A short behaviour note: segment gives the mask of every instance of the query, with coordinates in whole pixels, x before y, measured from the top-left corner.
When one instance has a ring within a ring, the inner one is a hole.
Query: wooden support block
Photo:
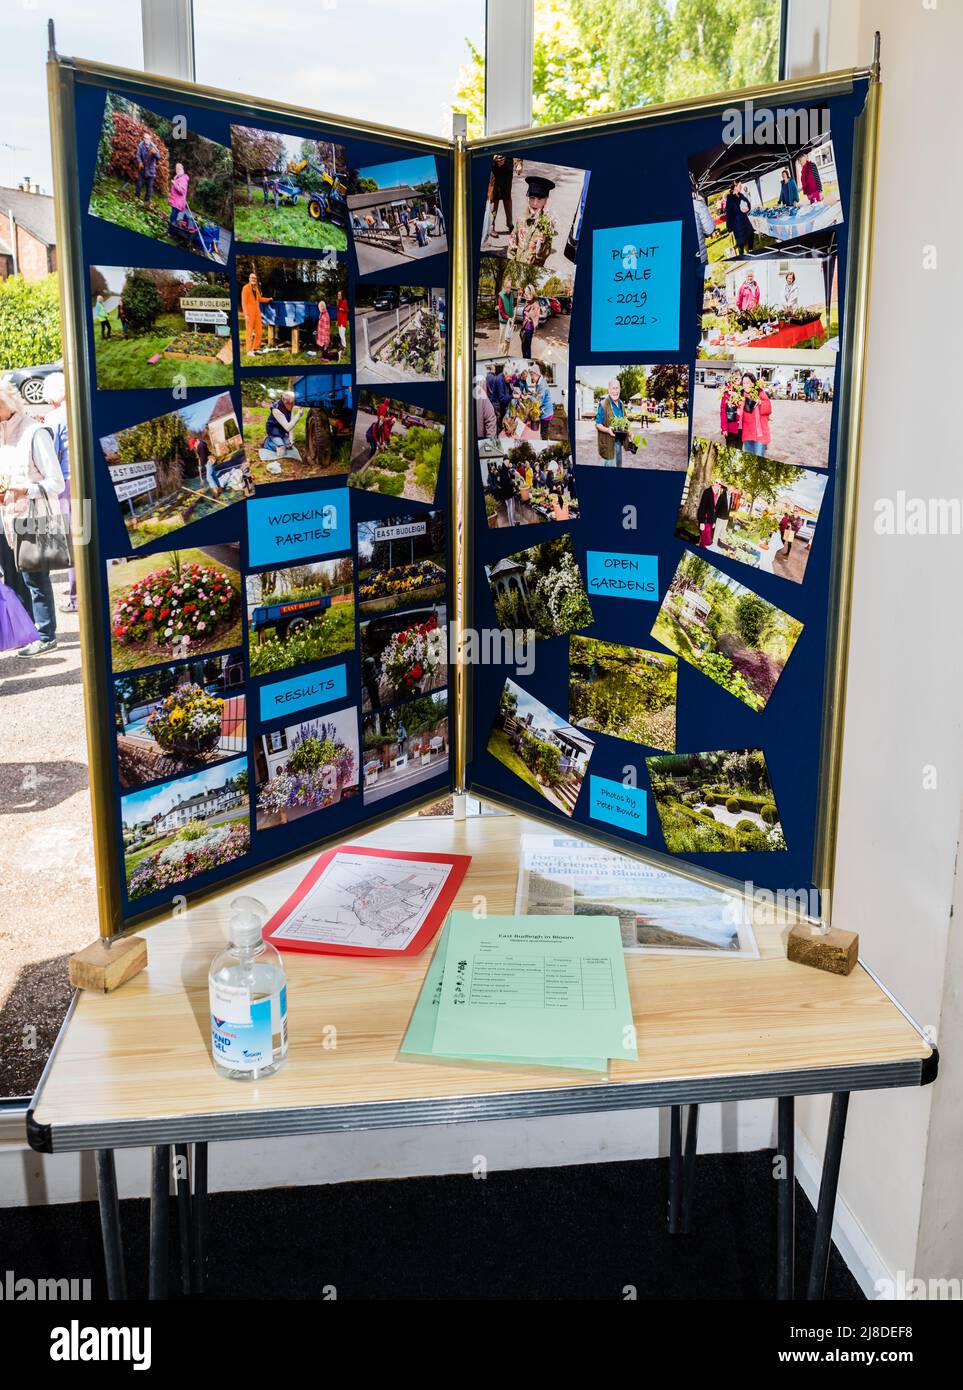
[[[845,976],[850,974],[857,964],[859,939],[858,934],[831,927],[825,932],[814,932],[809,925],[799,924],[790,929],[787,942],[787,957],[791,961]]]
[[[291,353],[296,356],[299,351],[299,330],[298,326],[293,326],[291,332]]]
[[[99,940],[73,955],[69,962],[69,980],[74,987],[105,993],[112,992],[147,966],[147,943],[145,938],[136,935],[118,939],[108,946],[105,941]]]

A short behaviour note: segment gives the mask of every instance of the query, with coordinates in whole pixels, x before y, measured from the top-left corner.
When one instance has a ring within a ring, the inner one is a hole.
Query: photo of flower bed
[[[445,606],[437,606],[373,618],[361,624],[361,644],[363,709],[376,709],[438,689],[447,684],[447,620]]]
[[[357,709],[350,707],[329,713],[322,718],[302,722],[259,736],[255,746],[255,774],[257,783],[256,824],[259,831],[285,824],[326,808],[359,793],[359,759]]]
[[[803,624],[709,564],[699,556],[688,552],[681,558],[650,634],[756,712],[764,708],[803,629]]]
[[[569,717],[575,726],[604,733],[636,743],[670,752],[675,750],[676,726],[677,659],[663,654],[590,638],[572,636],[569,640]]]
[[[240,557],[237,543],[211,547],[211,553],[201,550],[172,551],[138,559],[108,561],[108,580],[111,614],[111,662],[115,671],[130,671],[176,657],[188,657],[239,645],[241,640]]]
[[[447,578],[445,564],[446,512],[433,511],[417,517],[388,517],[358,523],[358,534],[360,611],[362,615],[389,613],[400,609],[433,604],[444,598]]]
[[[358,380],[360,384],[439,380],[444,379],[445,292],[439,288],[426,289],[420,286],[362,286],[357,287],[355,307],[355,329],[358,345]]]
[[[674,853],[730,851],[779,851],[787,848],[763,751],[755,748],[653,757],[645,760],[667,850]]]
[[[317,662],[355,646],[354,566],[350,555],[339,559],[309,563],[246,575],[246,585],[249,637],[249,669],[253,677]]]
[[[144,898],[215,869],[246,854],[251,846],[248,818],[248,774],[246,758],[238,758],[207,770],[121,797],[125,869],[129,898]]]
[[[485,568],[497,619],[500,627],[513,631],[529,631],[536,639],[557,636],[588,626],[594,619],[569,536],[565,535],[510,555]]]
[[[443,417],[422,407],[412,407],[401,401],[362,390],[359,394],[359,406],[354,428],[349,485],[384,495],[401,497],[429,503],[434,500],[443,447],[445,426]]]

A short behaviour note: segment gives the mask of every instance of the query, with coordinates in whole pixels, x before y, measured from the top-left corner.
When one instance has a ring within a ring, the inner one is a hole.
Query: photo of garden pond
[[[368,715],[362,721],[364,783],[363,800],[366,805],[411,789],[422,782],[447,772],[449,761],[448,691],[442,690],[413,699],[385,711],[378,711]]]
[[[242,377],[241,388],[244,453],[251,476],[258,487],[344,473],[348,470],[352,423],[352,391],[350,374],[343,372],[291,376]]]
[[[686,553],[679,562],[650,634],[718,685],[758,712],[765,708],[804,625],[693,553]]]
[[[126,880],[129,898],[134,899],[162,891],[247,854],[250,844],[247,758],[237,758],[210,769],[122,796],[121,805]]]
[[[445,433],[445,417],[421,406],[412,406],[403,401],[360,390],[352,444],[349,485],[384,495],[430,503],[434,501]]]
[[[670,752],[676,749],[677,658],[663,654],[592,638],[570,636],[569,641],[569,718],[576,727],[603,733],[635,743]]]
[[[253,483],[246,477],[245,462],[237,416],[231,394],[224,392],[100,438],[100,443],[132,548],[137,549],[242,500],[253,492]]]
[[[115,719],[118,773],[121,788],[127,790],[197,770],[247,751],[247,728],[243,652],[235,651],[114,678]]]
[[[562,635],[589,625],[595,620],[568,534],[507,556],[485,568],[499,627],[513,631],[526,630],[539,639]]]
[[[358,560],[359,608],[362,616],[393,612],[400,609],[434,604],[444,599],[446,586],[446,512],[432,511],[419,516],[391,516],[358,523]]]
[[[572,816],[594,748],[594,742],[581,730],[574,727],[512,680],[507,679],[500,695],[495,721],[488,740],[487,751],[527,785],[565,815]]]
[[[652,757],[645,760],[667,850],[674,853],[729,851],[779,851],[787,848],[763,750],[755,748]]]
[[[248,622],[249,668],[252,676],[261,676],[316,662],[353,648],[355,644],[354,564],[350,555],[339,558],[250,573],[245,578]]]
[[[235,124],[231,125],[236,235],[239,241],[306,249],[344,251],[348,250],[346,193],[348,185],[348,171],[344,147],[333,142],[284,134],[268,129]]]
[[[258,831],[285,825],[356,795],[359,789],[358,715],[355,706],[346,708],[259,735],[255,742],[254,757],[256,785],[256,824]]]
[[[235,542],[203,548],[163,552],[148,556],[107,561],[107,577],[111,619],[111,654],[113,671],[130,671],[178,659],[241,646],[240,546]]]

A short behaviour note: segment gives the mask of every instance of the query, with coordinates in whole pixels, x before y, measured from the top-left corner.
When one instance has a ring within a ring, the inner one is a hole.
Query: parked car
[[[399,292],[395,289],[391,288],[385,288],[375,295],[372,301],[373,307],[377,309],[389,309],[398,307],[400,302]]]
[[[20,393],[23,399],[30,405],[40,405],[44,403],[44,383],[48,376],[63,371],[63,359],[54,362],[35,366],[12,369],[5,373],[5,377]]]
[[[539,302],[541,307],[542,317],[542,323],[550,319],[554,311],[552,307],[552,302],[547,296],[539,296]]]
[[[559,315],[563,312],[561,302],[559,299],[553,296],[548,296],[548,300],[554,314]]]

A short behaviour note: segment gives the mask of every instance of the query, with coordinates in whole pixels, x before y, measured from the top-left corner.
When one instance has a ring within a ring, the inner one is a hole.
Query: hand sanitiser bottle
[[[273,945],[262,940],[262,924],[269,912],[258,899],[245,895],[232,900],[228,946],[213,959],[209,975],[213,1067],[223,1078],[255,1081],[278,1072],[285,1059],[287,1050],[286,987],[282,958]]]

